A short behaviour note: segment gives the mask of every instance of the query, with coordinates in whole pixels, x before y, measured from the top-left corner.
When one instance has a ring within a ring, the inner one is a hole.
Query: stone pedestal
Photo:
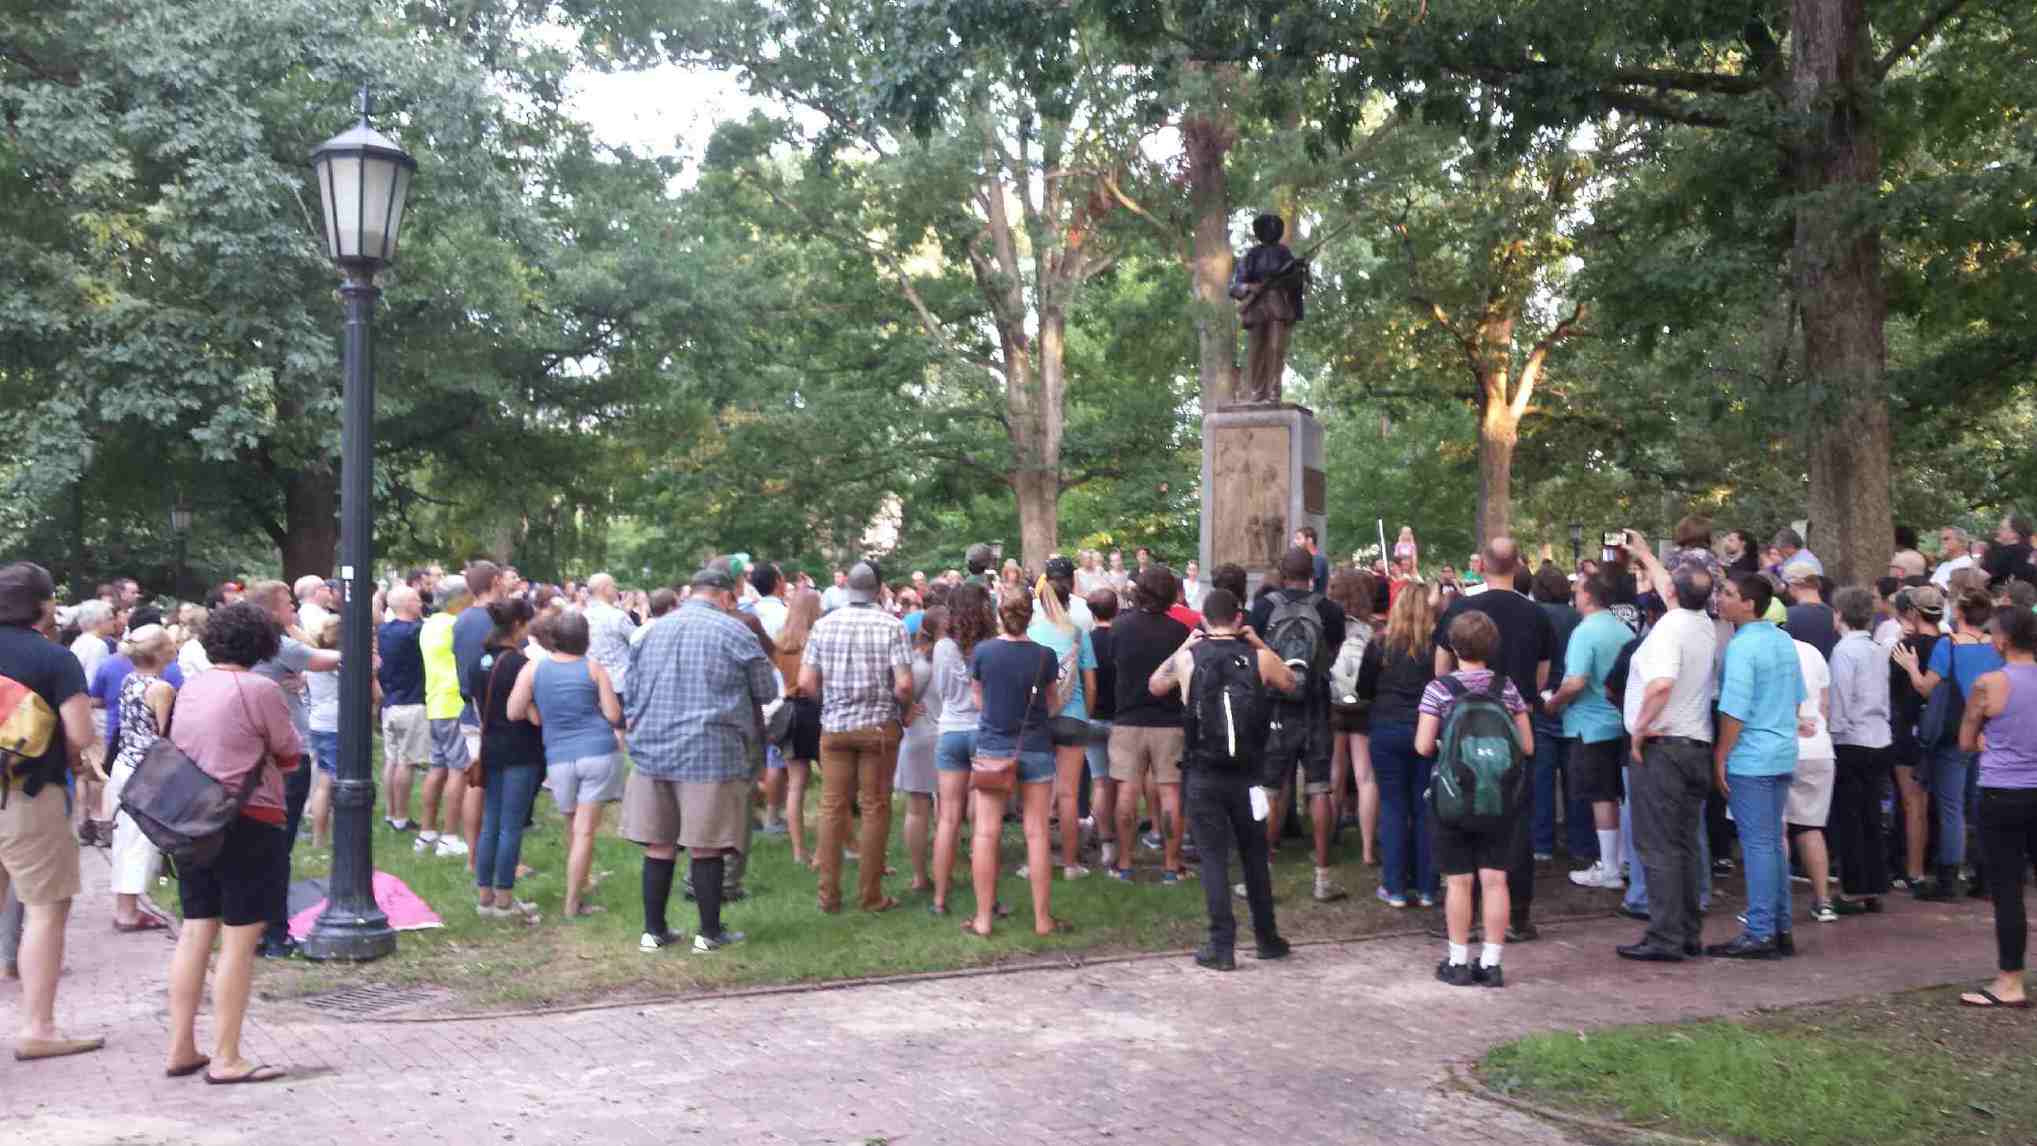
[[[1294,531],[1305,525],[1314,526],[1324,551],[1328,550],[1322,428],[1310,411],[1296,404],[1222,404],[1204,417],[1203,434],[1200,561],[1205,581],[1220,564],[1235,563],[1245,567],[1253,590],[1270,573],[1290,544]]]

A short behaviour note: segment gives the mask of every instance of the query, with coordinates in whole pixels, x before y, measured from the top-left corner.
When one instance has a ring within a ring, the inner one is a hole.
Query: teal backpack
[[[1462,832],[1487,833],[1512,825],[1519,811],[1526,779],[1525,756],[1514,721],[1502,698],[1507,678],[1495,670],[1488,690],[1473,693],[1453,674],[1440,679],[1455,701],[1440,734],[1437,761],[1429,792],[1432,813],[1439,824]]]

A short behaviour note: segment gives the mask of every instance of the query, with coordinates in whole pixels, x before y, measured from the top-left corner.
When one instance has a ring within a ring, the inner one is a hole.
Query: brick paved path
[[[110,1046],[98,1054],[31,1065],[0,1059],[0,1140],[12,1144],[442,1142],[966,1143],[1437,1142],[1488,1136],[1521,1144],[1571,1142],[1563,1131],[1447,1088],[1445,1068],[1517,1033],[1723,1013],[1985,976],[1991,968],[1991,923],[1983,905],[1896,903],[1890,915],[1796,927],[1802,956],[1786,963],[1634,966],[1611,955],[1637,928],[1619,919],[1548,927],[1543,941],[1508,949],[1506,991],[1445,988],[1430,977],[1438,943],[1401,939],[1302,948],[1286,965],[1242,961],[1239,973],[1222,977],[1167,959],[773,996],[619,1007],[553,1015],[435,1022],[336,1021],[300,1005],[255,1003],[245,1041],[251,1054],[294,1071],[286,1082],[232,1089],[162,1077],[168,944],[160,935],[114,935],[102,866],[94,861],[72,925],[59,1019],[73,1033],[106,1032]],[[20,987],[0,984],[0,1008],[11,1034]],[[1710,929],[1716,940],[1734,927],[1724,911]]]

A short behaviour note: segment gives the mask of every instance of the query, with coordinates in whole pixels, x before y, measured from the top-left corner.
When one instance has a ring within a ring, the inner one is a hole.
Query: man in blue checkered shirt
[[[803,653],[799,684],[804,694],[822,697],[820,758],[823,774],[820,841],[817,848],[820,910],[832,914],[841,909],[840,872],[850,819],[849,801],[853,793],[861,812],[859,903],[865,911],[885,911],[898,903],[883,893],[882,880],[891,817],[890,790],[903,724],[913,705],[912,655],[902,622],[876,605],[881,576],[873,565],[861,562],[850,571],[843,588],[847,603],[814,624]]]
[[[689,850],[691,882],[699,905],[700,927],[692,951],[705,955],[744,937],[721,926],[725,856],[742,852],[747,845],[752,743],[761,736],[758,707],[778,697],[777,680],[763,645],[734,613],[736,584],[728,571],[710,567],[695,574],[687,602],[655,623],[634,651],[625,711],[633,769],[624,793],[621,836],[645,846],[642,890],[646,923],[639,949],[653,952],[680,938],[667,929],[665,915],[679,846]]]

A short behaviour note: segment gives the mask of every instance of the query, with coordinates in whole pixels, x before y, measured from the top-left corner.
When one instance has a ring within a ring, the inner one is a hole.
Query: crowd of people
[[[754,833],[782,835],[814,876],[818,911],[843,911],[844,863],[856,864],[854,908],[884,913],[894,799],[901,792],[912,891],[971,936],[989,936],[1012,911],[999,898],[1004,823],[1020,824],[1034,933],[1063,934],[1052,885],[1102,874],[1132,884],[1141,848],[1158,853],[1160,886],[1201,882],[1210,922],[1199,965],[1235,968],[1235,899],[1246,901],[1258,958],[1284,957],[1268,861],[1293,813],[1308,820],[1314,902],[1344,899],[1332,844],[1353,827],[1388,907],[1442,907],[1443,983],[1499,988],[1506,944],[1533,940],[1534,873],[1564,845],[1580,887],[1622,892],[1617,911],[1648,926],[1619,956],[1652,962],[1792,956],[1792,855],[1818,924],[1878,912],[1893,889],[1931,900],[1994,893],[2001,975],[1964,1004],[2024,1007],[2022,878],[2037,852],[2037,591],[2026,520],[2010,516],[1987,546],[1948,526],[1934,563],[1907,537],[1873,585],[1835,586],[1795,530],[1780,530],[1767,548],[1690,516],[1659,552],[1632,530],[1571,571],[1494,537],[1464,565],[1425,576],[1412,529],[1371,567],[1332,565],[1306,527],[1260,585],[1237,564],[1177,574],[1148,550],[1052,556],[1035,575],[979,543],[957,569],[887,581],[875,560],[833,571],[831,586],[740,553],[714,559],[680,585],[637,593],[598,573],[583,584],[535,585],[485,559],[452,574],[430,566],[379,588],[372,603],[385,829],[411,835],[415,852],[468,865],[480,917],[536,922],[539,905],[516,896],[523,837],[547,789],[565,823],[567,920],[599,910],[587,900],[595,840],[618,803],[620,836],[641,846],[642,952],[682,944],[705,956],[745,940],[723,917],[741,899]],[[122,792],[165,742],[242,799],[213,859],[175,872],[183,922],[172,967],[167,1071],[229,1084],[281,1077],[238,1047],[255,958],[292,955],[286,916],[291,852],[307,817],[314,847],[326,838],[339,750],[340,585],[320,578],[221,585],[204,604],[157,608],[127,579],[62,610],[49,574],[25,561],[0,569],[0,921],[0,955],[25,988],[17,1058],[55,1057],[99,1046],[58,1032],[53,1007],[81,845],[108,848],[116,932],[167,927],[148,898],[164,859],[122,807]],[[1745,870],[1741,933],[1707,947],[1699,936],[1716,877]],[[218,1024],[211,1054],[200,1053],[192,1024],[210,965]],[[697,905],[690,943],[668,916],[675,881]],[[808,835],[807,791],[819,769],[818,833]]]

